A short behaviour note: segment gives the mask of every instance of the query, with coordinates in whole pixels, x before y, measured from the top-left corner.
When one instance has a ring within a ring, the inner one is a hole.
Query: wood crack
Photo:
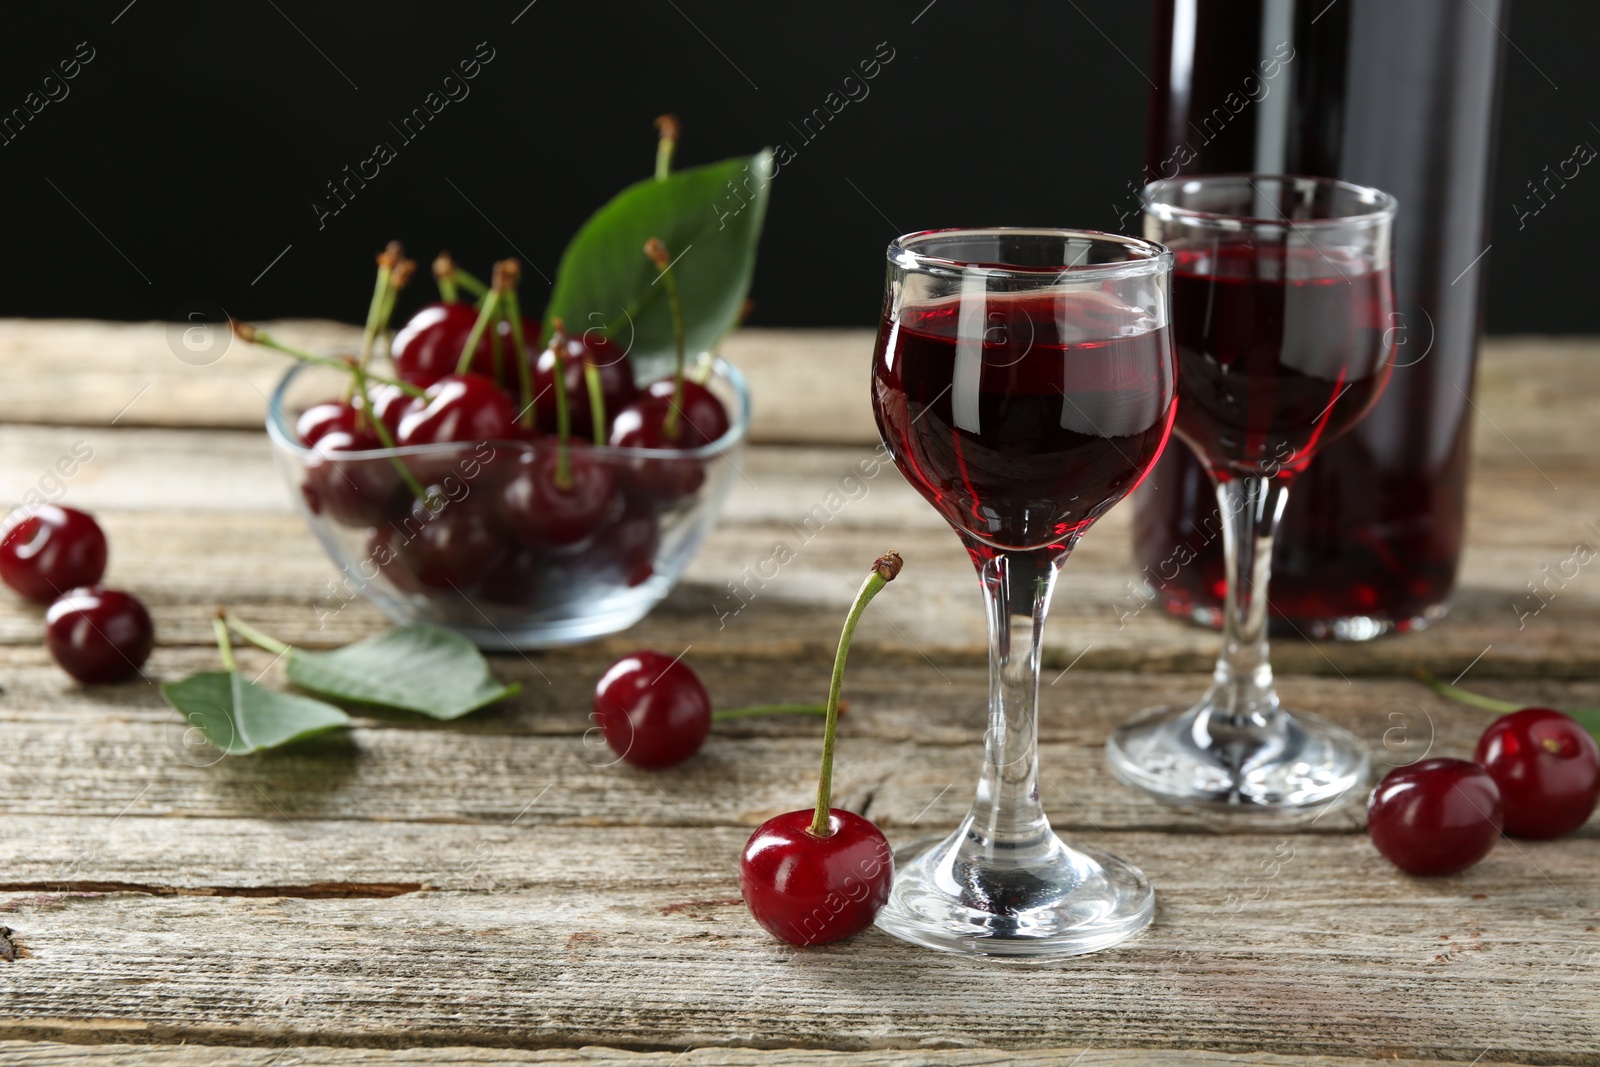
[[[417,892],[424,888],[421,883],[320,882],[297,885],[229,886],[179,886],[117,881],[80,880],[63,882],[34,881],[0,883],[0,892],[37,892],[83,894],[104,894],[127,893],[157,896],[270,897],[309,899],[373,899],[390,898]]]

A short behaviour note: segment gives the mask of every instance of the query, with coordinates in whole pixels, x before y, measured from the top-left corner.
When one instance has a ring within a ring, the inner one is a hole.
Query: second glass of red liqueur
[[[1282,812],[1330,802],[1363,783],[1369,766],[1365,748],[1352,734],[1311,714],[1284,710],[1274,689],[1267,642],[1268,590],[1273,540],[1292,483],[1324,447],[1361,420],[1381,394],[1392,371],[1391,230],[1397,204],[1382,191],[1324,178],[1222,174],[1157,181],[1143,193],[1144,235],[1173,250],[1172,329],[1178,357],[1179,401],[1175,431],[1201,461],[1215,487],[1219,508],[1213,536],[1222,540],[1227,586],[1223,609],[1223,646],[1209,691],[1194,706],[1157,708],[1118,729],[1107,742],[1109,765],[1119,779],[1170,802]],[[1174,567],[1194,564],[1191,550]]]

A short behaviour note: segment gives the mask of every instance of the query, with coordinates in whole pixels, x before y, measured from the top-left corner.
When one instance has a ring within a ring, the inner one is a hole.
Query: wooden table
[[[1359,803],[1289,828],[1180,814],[1114,783],[1101,754],[1107,730],[1139,708],[1200,693],[1217,639],[1148,610],[1117,622],[1131,569],[1127,507],[1112,511],[1070,560],[1051,625],[1041,723],[1045,802],[1062,833],[1127,855],[1159,888],[1154,926],[1124,947],[1042,968],[978,963],[914,948],[877,933],[807,952],[772,941],[737,900],[736,856],[753,825],[811,799],[820,729],[813,720],[722,723],[697,759],[661,774],[603,766],[584,742],[590,686],[611,656],[640,644],[688,654],[720,705],[821,697],[841,614],[868,561],[888,547],[904,553],[907,571],[866,615],[851,664],[835,801],[870,815],[896,843],[952,827],[970,798],[984,729],[984,634],[978,586],[955,538],[891,468],[860,482],[845,476],[876,444],[865,393],[868,333],[749,331],[727,346],[752,377],[759,408],[747,464],[713,536],[669,600],[630,633],[562,653],[495,656],[495,670],[524,684],[523,696],[453,724],[363,714],[348,734],[257,757],[196,760],[181,724],[149,683],[83,690],[53,666],[40,645],[41,611],[0,595],[0,855],[0,1063],[239,1063],[930,1064],[1157,1063],[1186,1048],[1193,1063],[1600,1062],[1600,837],[1595,824],[1559,843],[1505,841],[1472,872],[1433,881],[1402,877],[1370,848]],[[235,343],[219,358],[177,358],[162,325],[0,322],[2,500],[57,486],[46,472],[80,440],[94,452],[62,489],[64,501],[97,512],[113,542],[109,580],[150,604],[161,638],[147,671],[157,680],[215,666],[209,618],[219,601],[292,642],[326,646],[375,632],[382,620],[361,602],[329,611],[332,568],[290,507],[259,422],[281,359]],[[1600,578],[1587,568],[1519,630],[1514,598],[1584,543],[1600,542],[1600,462],[1595,453],[1600,344],[1523,338],[1489,344],[1482,369],[1468,553],[1454,613],[1429,632],[1354,646],[1279,640],[1274,653],[1285,698],[1342,722],[1370,742],[1379,765],[1467,753],[1489,715],[1443,702],[1407,678],[1421,664],[1505,698],[1572,706],[1600,704]],[[782,542],[796,557],[736,616],[726,589]],[[314,346],[349,343],[350,327],[286,322],[280,332]],[[828,519],[808,541],[800,523],[819,504]]]

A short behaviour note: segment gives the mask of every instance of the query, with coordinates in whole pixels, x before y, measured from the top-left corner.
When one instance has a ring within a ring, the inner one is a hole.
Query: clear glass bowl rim
[[[1392,195],[1377,188],[1332,178],[1307,175],[1251,173],[1220,173],[1212,174],[1182,175],[1150,182],[1139,192],[1143,210],[1157,215],[1164,220],[1203,226],[1269,226],[1281,229],[1300,229],[1368,224],[1395,217],[1399,201]],[[1371,211],[1313,219],[1264,218],[1187,208],[1159,199],[1162,192],[1194,183],[1221,185],[1232,182],[1307,183],[1348,193],[1371,205]]]
[[[1097,281],[1170,273],[1173,261],[1172,253],[1163,245],[1141,238],[1095,230],[1047,227],[956,227],[918,231],[898,236],[887,248],[888,260],[908,271],[949,276],[978,275],[1002,277],[1037,278],[1043,275],[1057,275],[1064,281]],[[1118,247],[1136,254],[1125,260],[1094,264],[1033,266],[970,262],[916,251],[916,245],[952,235],[1025,237],[1029,236],[1085,240]]]
[[[574,438],[576,442],[584,445],[588,454],[614,460],[667,459],[710,459],[724,454],[739,444],[747,434],[751,415],[751,400],[747,381],[737,366],[719,357],[712,362],[712,372],[727,382],[735,395],[738,409],[730,414],[730,428],[720,439],[693,450],[627,448],[594,445]],[[321,454],[300,443],[285,408],[288,392],[296,377],[313,365],[298,362],[283,375],[270,400],[266,421],[267,431],[275,446],[302,461]],[[481,441],[444,443],[336,453],[339,460],[358,460],[446,454],[476,448]],[[535,441],[517,440],[491,443],[517,447],[554,444],[554,437]]]

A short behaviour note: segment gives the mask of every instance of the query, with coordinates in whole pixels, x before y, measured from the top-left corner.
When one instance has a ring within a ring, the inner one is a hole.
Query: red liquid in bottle
[[[1487,268],[1484,211],[1498,98],[1502,5],[1354,0],[1280,3],[1275,0],[1159,0],[1156,13],[1156,43],[1147,178],[1248,171],[1332,176],[1383,189],[1399,200],[1394,239],[1393,375],[1369,416],[1321,452],[1295,480],[1274,550],[1271,613],[1309,636],[1369,637],[1390,628],[1404,630],[1440,616],[1453,589],[1463,537],[1480,290]],[[1225,583],[1214,493],[1202,466],[1187,447],[1169,447],[1135,501],[1135,556],[1143,578],[1168,612],[1217,624]],[[1135,597],[1118,614],[1139,609]]]
[[[1165,327],[1103,339],[1132,313],[1097,292],[1010,297],[990,294],[973,323],[970,302],[950,301],[909,309],[881,326],[874,362],[874,408],[881,434],[903,474],[965,538],[980,558],[995,549],[1027,550],[1066,545],[1142,480],[1167,441],[1173,423],[1175,383]]]

